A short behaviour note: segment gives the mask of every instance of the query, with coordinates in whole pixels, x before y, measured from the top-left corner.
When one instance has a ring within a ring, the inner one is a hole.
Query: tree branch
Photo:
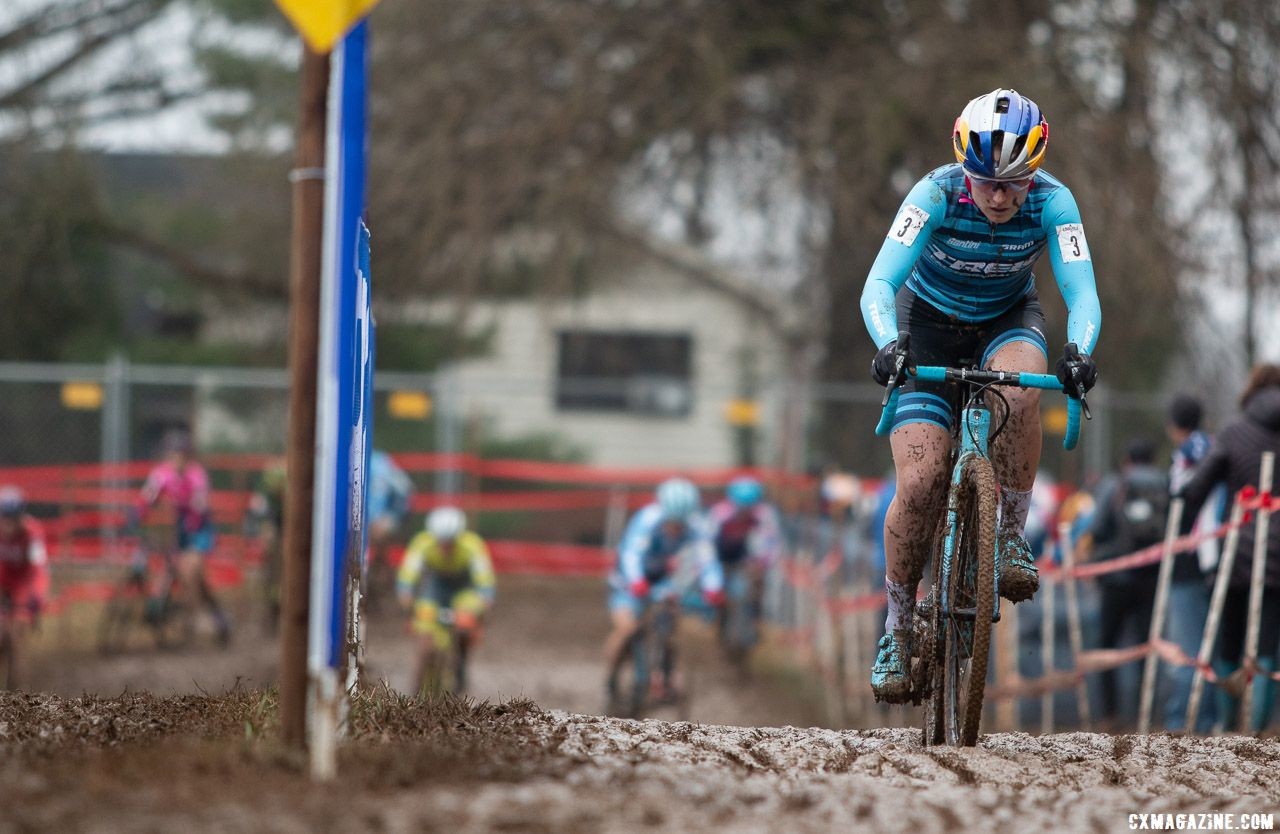
[[[109,242],[167,265],[204,289],[223,295],[233,293],[280,300],[287,299],[287,283],[284,274],[276,277],[254,272],[230,272],[205,265],[181,248],[156,239],[136,230],[125,227],[108,218],[99,218],[96,225]]]

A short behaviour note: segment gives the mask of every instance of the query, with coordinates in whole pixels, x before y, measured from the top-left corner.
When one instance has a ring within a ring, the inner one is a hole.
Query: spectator
[[[1165,473],[1154,465],[1155,445],[1146,438],[1135,438],[1130,441],[1119,473],[1106,479],[1100,484],[1092,533],[1095,559],[1101,561],[1125,555],[1163,540],[1169,500],[1168,481]],[[1099,645],[1103,648],[1121,648],[1138,644],[1147,640],[1152,616],[1159,565],[1154,564],[1103,574],[1099,578]],[[1121,719],[1118,670],[1107,670],[1100,674],[1102,720],[1114,723]],[[1137,692],[1126,685],[1126,696]],[[1126,697],[1125,703],[1132,703],[1137,699]]]
[[[1179,494],[1186,500],[1184,529],[1189,527],[1218,485],[1223,483],[1233,495],[1246,486],[1258,487],[1261,457],[1268,451],[1280,456],[1280,365],[1260,365],[1253,368],[1240,399],[1242,415],[1219,431],[1206,457]],[[1221,676],[1234,670],[1241,664],[1248,612],[1248,603],[1256,528],[1248,523],[1240,529],[1239,543],[1227,588],[1215,662]],[[1270,672],[1277,667],[1280,653],[1280,523],[1271,523],[1266,548],[1266,567],[1258,657],[1260,667]],[[1267,726],[1272,712],[1275,684],[1262,675],[1255,679],[1254,711],[1248,720],[1254,732]],[[1235,701],[1224,697],[1219,703],[1229,730],[1235,722]]]
[[[1164,636],[1193,658],[1198,653],[1208,612],[1210,588],[1206,574],[1217,562],[1217,541],[1211,539],[1204,542],[1196,553],[1183,553],[1175,557]],[[1183,488],[1209,452],[1210,440],[1202,430],[1203,408],[1197,397],[1183,394],[1174,398],[1168,408],[1166,434],[1174,446],[1170,471],[1170,489],[1175,495]],[[1168,672],[1168,696],[1165,700],[1165,728],[1171,731],[1184,730],[1187,703],[1194,674],[1193,667],[1171,667]],[[1218,488],[1196,517],[1194,531],[1199,532],[1216,530],[1221,517],[1221,504],[1226,490]],[[1203,702],[1193,730],[1203,734],[1211,731],[1216,715],[1214,700],[1206,697]]]

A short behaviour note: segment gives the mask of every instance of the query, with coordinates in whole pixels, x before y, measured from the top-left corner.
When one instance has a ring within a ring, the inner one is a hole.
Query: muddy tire
[[[955,511],[956,533],[951,569],[945,578],[949,611],[941,611],[938,636],[941,643],[942,665],[941,686],[943,721],[947,744],[973,746],[977,741],[982,712],[994,612],[996,505],[997,486],[990,460],[974,455],[961,462],[962,472],[949,497],[948,512]]]

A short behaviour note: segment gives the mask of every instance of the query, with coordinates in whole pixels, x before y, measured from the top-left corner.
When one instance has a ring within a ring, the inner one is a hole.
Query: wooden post
[[[295,171],[290,175],[293,186],[293,223],[290,260],[290,409],[287,454],[288,487],[286,494],[282,559],[280,686],[281,740],[293,747],[305,746],[307,675],[307,635],[309,604],[314,462],[316,435],[316,407],[325,149],[329,56],[316,53],[304,45]]]
[[[1058,529],[1065,583],[1068,624],[1068,633],[1071,645],[1073,669],[1080,670],[1080,658],[1083,654],[1083,641],[1077,581],[1073,573],[1075,565],[1075,543],[1072,538],[1070,524],[1065,522],[1060,524]],[[1086,682],[1082,678],[1076,685],[1077,707],[1081,729],[1088,732],[1091,724],[1091,713]]]
[[[1162,635],[1174,559],[1174,541],[1178,536],[1184,504],[1183,499],[1175,499],[1171,502],[1158,579],[1154,611],[1149,630],[1149,643],[1153,645]],[[1138,732],[1144,734],[1149,733],[1154,700],[1159,659],[1153,648],[1147,655],[1144,668]]]
[[[1042,674],[1047,680],[1055,668],[1054,654],[1055,628],[1055,605],[1056,583],[1052,575],[1047,575],[1041,592],[1042,600],[1042,618],[1041,627],[1042,649]],[[1054,691],[1047,687],[1041,698],[1041,735],[1047,735],[1054,732]]]
[[[1244,509],[1237,495],[1229,519],[1229,527],[1223,549],[1220,557],[1209,609],[1205,624],[1189,697],[1184,727],[1186,732],[1194,734],[1199,714],[1205,679],[1202,668],[1210,662],[1220,622],[1231,572],[1238,547]]]
[[[1251,668],[1256,662],[1259,642],[1270,516],[1270,510],[1264,507],[1257,510],[1257,516],[1250,589],[1248,616],[1243,661],[1246,668]],[[1244,733],[1252,730],[1252,707],[1255,687],[1253,678],[1249,676],[1240,704],[1238,725]],[[1263,495],[1269,494],[1272,488],[1274,464],[1274,453],[1268,452],[1262,455],[1259,485],[1259,492]]]

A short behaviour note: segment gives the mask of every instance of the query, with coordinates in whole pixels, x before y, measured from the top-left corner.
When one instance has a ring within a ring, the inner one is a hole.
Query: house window
[[[692,409],[691,367],[692,338],[685,334],[565,330],[558,333],[558,369],[556,389],[556,407],[568,411],[607,411],[670,417],[686,417]]]

